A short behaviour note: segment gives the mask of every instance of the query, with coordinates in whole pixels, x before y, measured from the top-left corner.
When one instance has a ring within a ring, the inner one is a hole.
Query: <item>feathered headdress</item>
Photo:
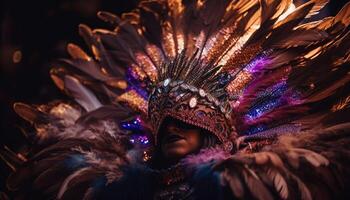
[[[267,1],[143,1],[135,11],[123,15],[122,19],[110,13],[100,12],[97,16],[117,27],[112,31],[101,29],[92,30],[84,25],[80,25],[80,33],[87,42],[94,57],[90,57],[73,43],[67,47],[74,60],[65,60],[62,64],[65,68],[59,66],[52,70],[52,76],[56,84],[77,99],[87,110],[96,109],[103,104],[116,104],[125,103],[133,110],[139,113],[145,123],[151,125],[155,134],[163,118],[168,115],[209,130],[223,142],[229,140],[233,141],[240,136],[247,138],[269,138],[284,132],[294,133],[304,128],[301,116],[305,119],[305,114],[319,112],[312,105],[322,101],[339,90],[349,79],[346,68],[348,51],[347,18],[347,8],[343,9],[336,17],[302,24],[303,20],[312,16],[328,2],[326,1],[310,1],[294,9],[291,0]],[[94,91],[88,94],[75,85]],[[77,67],[78,71],[72,70],[71,66]],[[100,96],[100,100],[96,99],[93,94]],[[104,103],[97,103],[91,100],[100,101]]]
[[[346,101],[339,92],[349,79],[347,66],[349,53],[347,27],[349,23],[347,19],[348,7],[344,8],[336,17],[314,22],[302,23],[304,19],[312,16],[325,5],[327,1],[310,1],[296,8],[291,0],[257,1],[173,1],[142,1],[134,12],[123,14],[122,19],[108,12],[98,12],[99,17],[115,26],[114,30],[98,29],[92,30],[84,25],[80,25],[79,32],[89,46],[92,57],[74,44],[68,44],[68,51],[73,59],[60,61],[51,71],[51,76],[57,86],[73,97],[83,108],[85,113],[102,109],[105,105],[126,106],[121,113],[113,114],[124,116],[118,119],[126,130],[139,133],[141,129],[156,134],[163,119],[168,115],[205,129],[217,136],[220,141],[228,146],[233,146],[229,143],[250,139],[273,138],[281,133],[294,133],[311,126],[309,116],[322,112],[316,107],[324,101],[336,108],[335,104]],[[340,102],[330,101],[328,97],[338,92]],[[17,105],[16,109],[21,116],[26,115]],[[132,123],[140,125],[132,127]]]

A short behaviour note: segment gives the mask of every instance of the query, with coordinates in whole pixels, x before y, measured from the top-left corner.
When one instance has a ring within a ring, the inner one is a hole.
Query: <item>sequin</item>
[[[144,71],[138,66],[134,64],[131,64],[131,69],[130,67],[131,74],[132,76],[140,81],[143,81],[146,77],[146,75]]]
[[[252,135],[265,130],[267,129],[267,127],[263,125],[258,125],[260,126],[256,126],[252,127],[246,131],[245,131],[244,135]]]
[[[280,99],[276,99],[265,102],[264,102],[250,110],[246,117],[248,120],[252,120],[256,119],[260,117],[266,113],[274,108],[275,108],[282,104],[281,103]]]
[[[161,94],[162,92],[161,88],[158,88],[157,91],[158,94]]]
[[[249,72],[244,70],[239,73],[238,74],[234,80],[230,82],[226,89],[229,93],[231,95],[236,95],[240,93],[247,85],[253,78],[252,74]]]
[[[246,116],[247,121],[248,120],[254,120],[260,117],[273,109],[278,107],[283,104],[286,103],[282,96],[286,91],[287,90],[287,86],[285,81],[283,81],[267,89],[260,94],[257,95],[257,102],[260,102],[258,103],[253,105],[253,106],[248,112]],[[264,98],[264,101],[259,100]]]
[[[219,58],[235,41],[235,39],[233,39],[232,32],[233,34],[235,28],[232,23],[231,26],[226,27],[222,29],[217,33],[208,39],[208,42],[207,42],[203,51],[203,55],[206,55],[208,61],[211,60],[215,60]]]
[[[124,102],[125,102],[131,107],[144,113],[147,113],[148,106],[148,102],[140,95],[134,90],[130,90],[130,91],[124,93],[118,97],[117,96],[117,101]]]
[[[199,89],[199,94],[201,97],[205,97],[206,96],[206,92],[202,89]]]
[[[161,64],[164,59],[164,57],[160,49],[155,45],[147,44],[145,48],[147,53],[151,58],[153,62],[155,62],[156,65],[160,66]]]
[[[124,122],[123,121],[120,125],[122,129],[129,130],[142,130],[143,128],[141,124],[142,124],[141,121],[142,120],[138,117],[130,121]]]
[[[169,21],[167,21],[162,24],[162,34],[163,32],[162,38],[163,48],[168,58],[174,58],[176,54],[175,49],[175,45],[174,38],[172,30],[172,27]]]
[[[252,61],[250,60],[256,60],[253,58],[263,50],[258,42],[257,44],[245,46],[243,50],[238,51],[234,56],[229,59],[224,67],[225,69],[230,70],[235,69],[239,69],[243,67],[244,67],[246,71],[247,65],[249,65]]]
[[[192,97],[189,102],[189,104],[190,108],[194,108],[197,104],[197,98],[196,97]]]
[[[167,78],[169,79],[167,79],[163,82],[163,86],[166,87],[168,86],[171,81],[171,79]]]
[[[156,68],[153,63],[149,58],[149,57],[144,54],[140,53],[135,53],[135,57],[138,64],[138,66],[142,67],[143,71],[145,72],[152,82],[155,82],[157,79],[157,72]]]

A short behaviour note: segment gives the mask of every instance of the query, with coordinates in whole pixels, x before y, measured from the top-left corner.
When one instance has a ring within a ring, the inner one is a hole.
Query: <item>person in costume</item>
[[[350,89],[349,85],[350,37],[350,3],[335,16],[316,21],[306,21],[327,4],[328,0],[311,0],[295,8],[292,0],[167,0],[140,1],[137,9],[120,17],[107,12],[99,12],[98,17],[112,25],[113,29],[91,29],[85,25],[79,25],[79,32],[86,42],[88,53],[71,43],[66,47],[72,59],[62,59],[53,66],[51,76],[55,84],[73,100],[69,102],[57,101],[42,105],[15,104],[14,109],[23,118],[33,124],[36,131],[29,151],[14,152],[5,147],[0,156],[14,171],[6,184],[16,199],[256,199],[349,199],[350,163],[350,126],[349,119]]]

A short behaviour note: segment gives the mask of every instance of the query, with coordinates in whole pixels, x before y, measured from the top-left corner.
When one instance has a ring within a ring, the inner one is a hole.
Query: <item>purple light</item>
[[[123,129],[128,130],[140,130],[144,129],[142,127],[142,120],[138,117],[133,120],[125,122],[123,122],[120,124]]]
[[[267,127],[262,125],[258,125],[260,126],[255,126],[251,128],[249,128],[246,132],[245,130],[245,135],[252,135],[263,131],[267,129]]]
[[[257,100],[259,103],[254,105],[248,112],[245,116],[247,121],[255,120],[256,119],[262,116],[266,113],[282,105],[287,103],[286,100],[283,95],[286,93],[287,89],[287,85],[286,81],[283,81],[269,88],[265,91],[263,93],[259,94]]]
[[[140,77],[129,67],[126,74],[126,79],[128,83],[129,86],[127,90],[134,90],[146,100],[148,100],[147,99],[149,95],[147,91],[148,90],[147,86],[151,84],[145,82],[149,82],[145,80],[140,80]]]
[[[244,69],[245,70],[249,72],[254,73],[261,71],[269,62],[269,60],[268,56],[272,53],[272,51],[271,49],[263,52],[259,55],[257,56],[246,65]]]
[[[133,144],[146,145],[150,143],[149,138],[145,135],[132,135],[130,141]]]

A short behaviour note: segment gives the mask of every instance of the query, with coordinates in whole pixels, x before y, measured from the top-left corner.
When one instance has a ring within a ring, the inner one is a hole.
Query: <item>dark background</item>
[[[138,0],[44,0],[46,1],[7,0],[0,3],[0,104],[0,150],[5,144],[14,150],[23,143],[24,139],[20,129],[29,125],[16,116],[12,109],[13,103],[18,101],[36,104],[44,103],[58,98],[62,99],[66,98],[60,92],[52,83],[49,76],[50,64],[55,59],[68,56],[65,51],[66,46],[70,41],[83,46],[83,40],[79,37],[77,28],[80,23],[86,24],[92,27],[106,27],[105,23],[96,18],[96,12],[100,10],[109,11],[118,14],[131,10],[136,6]],[[323,12],[324,15],[335,15],[348,0],[330,0],[330,4]],[[9,170],[4,164],[0,162],[0,191],[4,190],[4,180],[8,176]]]
[[[78,25],[81,23],[86,24],[92,27],[106,27],[107,24],[97,18],[96,13],[101,10],[112,12],[118,14],[132,10],[137,5],[137,0],[52,0],[38,1],[16,0],[8,0],[0,2],[0,35],[0,107],[0,150],[5,145],[15,150],[25,142],[25,138],[21,132],[21,128],[27,128],[30,126],[16,115],[12,109],[13,103],[18,101],[33,104],[38,104],[47,102],[58,98],[61,99],[67,98],[55,87],[49,76],[50,64],[57,58],[67,57],[66,46],[70,41],[84,47],[83,41],[78,34]],[[4,181],[10,171],[0,160],[0,191],[3,191],[5,186]]]

